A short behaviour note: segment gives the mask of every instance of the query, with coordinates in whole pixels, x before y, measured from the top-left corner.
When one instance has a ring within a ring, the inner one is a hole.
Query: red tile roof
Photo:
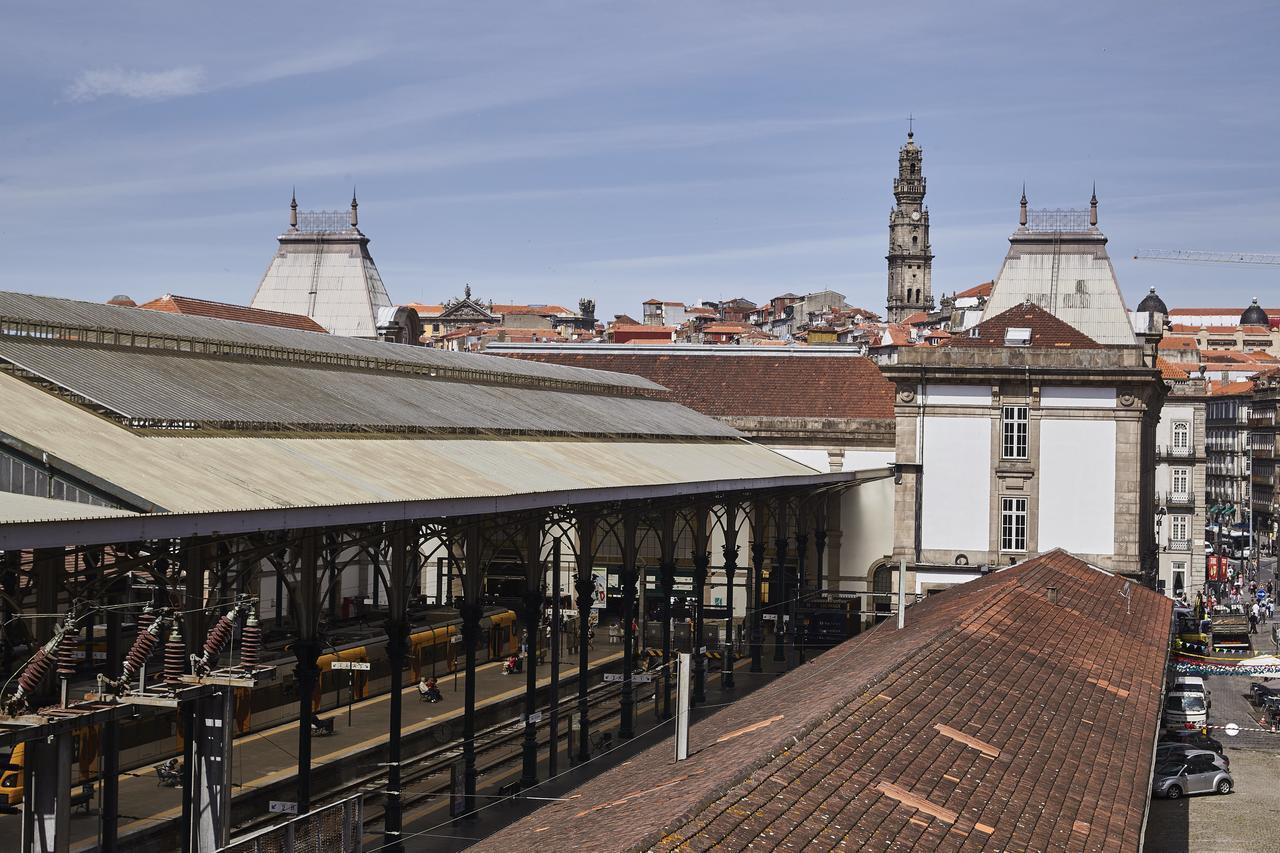
[[[476,852],[505,850],[826,850],[1137,850],[1142,846],[1173,602],[1058,550],[931,596],[908,609],[904,630],[887,621],[691,726],[689,759],[674,765],[670,738],[583,784],[562,801],[551,803],[470,848]]]
[[[915,312],[905,317],[900,321],[902,325],[912,325],[919,322],[924,322],[929,319],[929,315],[925,312]]]
[[[990,281],[975,286],[961,292],[955,293],[954,298],[981,297],[990,297],[994,286],[994,281]]]
[[[894,419],[893,386],[883,377],[875,363],[864,357],[844,355],[801,357],[773,353],[725,355],[639,352],[629,353],[603,352],[589,345],[567,352],[553,350],[507,353],[503,356],[640,375],[669,388],[675,401],[711,417],[738,416],[865,419]]]
[[[1159,340],[1158,349],[1179,350],[1194,350],[1199,346],[1196,338],[1190,337],[1171,335],[1166,335]]]
[[[189,297],[168,294],[143,304],[138,308],[178,314],[198,316],[313,332],[328,333],[324,327],[308,316],[267,310]]]
[[[1228,316],[1233,315],[1238,316],[1242,315],[1245,309],[1241,306],[1231,308],[1174,308],[1169,310],[1168,316]],[[1280,316],[1280,308],[1265,308],[1264,311],[1270,316]]]
[[[1253,384],[1251,380],[1237,380],[1224,382],[1209,382],[1208,387],[1209,396],[1221,397],[1228,396],[1249,396],[1253,390]]]
[[[1163,358],[1156,358],[1156,366],[1161,372],[1162,378],[1169,381],[1186,381],[1190,376],[1189,371],[1181,366]]]
[[[1091,348],[1101,348],[1101,345],[1069,324],[1059,319],[1033,303],[1025,303],[1007,310],[980,323],[964,333],[954,336],[943,345],[955,347],[1005,347],[1005,332],[1011,328],[1031,328],[1030,347],[1087,349]]]

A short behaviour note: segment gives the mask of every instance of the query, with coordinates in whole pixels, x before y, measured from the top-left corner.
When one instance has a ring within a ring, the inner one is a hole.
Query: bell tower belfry
[[[897,204],[890,214],[889,229],[887,318],[891,322],[898,322],[914,312],[931,312],[934,307],[931,289],[931,264],[933,256],[929,239],[929,214],[923,203],[926,190],[926,180],[921,173],[922,150],[914,141],[912,128],[899,152],[899,174],[892,185]]]

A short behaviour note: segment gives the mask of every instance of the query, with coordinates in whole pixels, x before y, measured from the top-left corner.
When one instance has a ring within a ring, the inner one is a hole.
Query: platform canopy
[[[81,502],[140,514],[110,517],[65,514],[71,520],[56,525],[39,509],[0,516],[0,549],[332,525],[511,511],[545,506],[751,489],[843,483],[886,476],[886,470],[825,475],[743,439],[733,428],[672,402],[662,387],[640,377],[404,346],[62,300],[0,293],[0,491],[53,494],[53,487]]]

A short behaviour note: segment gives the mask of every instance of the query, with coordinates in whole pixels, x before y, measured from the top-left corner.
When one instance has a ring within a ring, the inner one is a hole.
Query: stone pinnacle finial
[[[1090,226],[1097,226],[1097,212],[1098,202],[1096,194],[1096,182],[1094,182],[1090,205],[1090,211],[1089,220]]]
[[[296,230],[298,225],[298,205],[296,199],[296,187],[293,188],[291,193],[290,216],[289,224],[292,230]]]
[[[352,228],[356,228],[358,224],[358,205],[355,188],[353,185],[353,193],[350,210],[350,225]]]
[[[1028,222],[1028,203],[1025,190],[1025,181],[1022,188],[1022,193],[1020,201],[1020,208],[1019,225],[1025,227]]]

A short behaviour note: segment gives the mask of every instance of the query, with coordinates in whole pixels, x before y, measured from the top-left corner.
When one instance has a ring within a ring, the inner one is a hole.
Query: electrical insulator
[[[56,654],[57,664],[57,674],[60,679],[69,679],[74,676],[77,667],[76,648],[79,644],[79,639],[73,630],[65,630],[59,641]]]
[[[126,656],[121,679],[121,686],[127,686],[151,657],[159,641],[159,637],[164,621],[147,610],[138,617],[139,632]]]
[[[193,657],[193,673],[202,676],[207,674],[212,669],[223,649],[231,638],[234,631],[235,622],[244,610],[243,605],[238,602],[228,612],[219,617],[213,628],[210,632],[202,648],[202,654],[198,657]]]
[[[185,673],[185,666],[186,660],[185,647],[179,626],[175,621],[165,646],[163,668],[164,680],[168,683],[177,683]]]
[[[258,665],[261,646],[262,632],[255,612],[251,609],[242,630],[240,660],[242,667],[254,667]]]

